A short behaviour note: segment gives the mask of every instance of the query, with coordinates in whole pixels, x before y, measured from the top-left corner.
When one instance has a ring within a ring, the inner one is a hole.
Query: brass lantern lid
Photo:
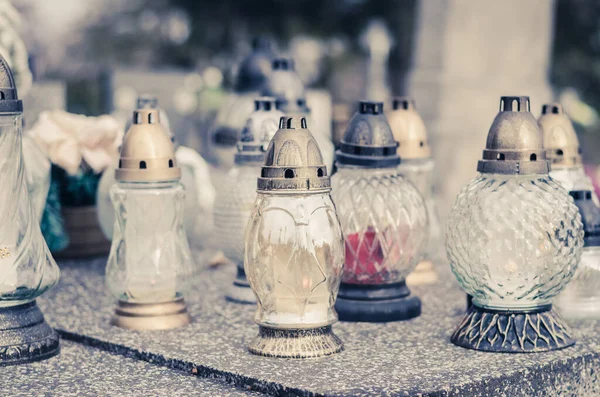
[[[240,139],[237,144],[237,152],[235,155],[235,164],[263,164],[266,150],[269,143],[278,129],[279,119],[285,115],[276,109],[275,97],[260,97],[255,100],[255,110],[250,116],[241,132]]]
[[[561,104],[555,103],[549,103],[542,106],[542,114],[538,120],[538,123],[543,133],[543,141],[547,156],[551,163],[553,168],[558,168],[574,166],[582,163],[580,152],[580,147],[578,138],[574,128],[570,120],[564,112]]]
[[[593,200],[591,191],[587,190],[575,190],[568,193],[573,197],[574,201],[578,208],[581,215],[584,232],[584,246],[600,246],[600,208],[597,207]]]
[[[428,141],[427,131],[422,118],[416,110],[414,100],[408,97],[394,97],[392,101],[392,110],[387,116],[394,138],[398,143],[398,147],[397,152],[402,160],[411,159],[418,159],[429,158],[431,155],[431,150]]]
[[[503,96],[500,100],[500,111],[495,118],[489,131],[486,144],[486,148],[483,152],[483,158],[478,162],[477,171],[481,173],[512,174],[546,174],[550,171],[549,163],[546,159],[546,153],[543,147],[543,135],[534,117],[530,112],[530,101],[528,96]]]
[[[248,92],[259,92],[267,84],[271,71],[271,63],[274,55],[271,41],[264,37],[255,37],[252,42],[252,51],[240,64],[234,85],[234,90],[239,93]]]
[[[311,133],[307,128],[306,119],[302,117],[282,117],[280,120],[279,129],[269,144],[265,158],[265,162],[261,170],[261,175],[258,179],[258,191],[299,193],[297,192],[321,192],[330,190],[330,178],[327,173],[327,168],[323,160],[321,152],[316,141]]]
[[[23,112],[23,103],[18,98],[16,85],[13,74],[5,58],[0,55],[0,114],[18,114]]]
[[[125,135],[121,150],[119,165],[115,172],[115,180],[130,182],[158,182],[179,180],[181,176],[181,171],[176,162],[173,145],[168,134],[160,123],[159,118],[159,111],[155,109],[138,109],[134,111],[133,123]]]
[[[305,87],[298,74],[296,73],[293,59],[281,57],[273,60],[271,74],[268,81],[263,91],[263,95],[275,97],[277,101],[277,108],[287,114],[293,113],[300,114],[308,112],[306,101]]]
[[[340,149],[336,153],[336,160],[339,164],[350,165],[372,168],[385,168],[397,166],[400,162],[400,158],[397,153],[397,143],[394,139],[390,126],[383,112],[383,102],[361,101],[359,105],[359,110],[352,118],[340,145]]]

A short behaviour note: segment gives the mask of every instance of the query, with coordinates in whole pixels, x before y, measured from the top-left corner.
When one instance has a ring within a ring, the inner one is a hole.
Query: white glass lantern
[[[106,284],[119,303],[111,323],[124,328],[140,330],[168,329],[186,325],[191,321],[183,299],[192,271],[192,260],[183,224],[185,191],[180,183],[181,171],[176,162],[172,143],[159,122],[159,112],[155,109],[139,109],[134,112],[134,123],[126,134],[122,147],[119,167],[115,173],[117,183],[111,188],[111,195],[116,215],[112,245],[106,269]]]
[[[411,295],[405,280],[423,256],[426,247],[428,232],[427,213],[424,201],[417,188],[397,171],[400,160],[397,154],[397,144],[394,140],[390,127],[383,113],[383,103],[363,101],[351,120],[336,156],[338,171],[332,178],[332,195],[340,216],[345,238],[345,269],[336,308],[342,321],[364,321],[371,322],[405,320],[421,315],[421,303],[419,298]]]
[[[330,180],[317,143],[308,129],[304,118],[281,118],[280,128],[270,143],[258,183],[258,191],[254,209],[247,228],[245,243],[245,272],[258,303],[255,320],[259,327],[259,334],[248,346],[251,353],[268,356],[302,358],[329,355],[342,350],[342,343],[332,331],[332,324],[338,321],[334,306],[341,278],[344,258],[342,233],[335,207],[330,196]]]
[[[397,171],[415,185],[424,199],[427,208],[429,223],[429,236],[425,259],[419,263],[409,277],[409,285],[429,284],[438,280],[440,270],[447,267],[439,218],[434,195],[434,172],[435,164],[432,157],[425,124],[417,111],[413,100],[407,97],[395,97],[392,102],[392,110],[387,115],[394,138],[398,143],[398,154],[402,160]]]
[[[556,298],[554,302],[563,317],[570,319],[600,319],[600,210],[593,201],[593,193],[588,190],[577,190],[569,192],[575,201],[581,215],[584,229],[584,249],[573,280],[565,288]]]
[[[485,150],[477,168],[479,174],[459,194],[449,216],[446,240],[448,259],[461,287],[473,298],[473,304],[452,337],[452,342],[463,347],[492,352],[536,352],[563,348],[574,343],[566,325],[552,308],[551,299],[562,290],[572,277],[580,258],[583,244],[583,232],[578,210],[565,189],[548,175],[549,165],[542,142],[543,136],[530,110],[529,97],[501,97],[500,110],[489,131]]]
[[[24,161],[22,151],[22,123],[23,103],[18,98],[14,79],[6,61],[0,56],[0,181],[1,185],[0,194],[1,219],[0,228],[0,366],[25,363],[49,358],[59,353],[59,338],[55,331],[49,327],[37,305],[35,300],[58,282],[59,270],[43,238],[38,221],[38,217],[31,201],[25,177]]]
[[[255,297],[250,288],[244,270],[244,240],[245,230],[256,199],[256,180],[260,175],[266,149],[270,141],[278,129],[279,121],[283,114],[275,108],[275,99],[270,97],[263,97],[255,100],[255,110],[246,123],[237,146],[239,151],[235,154],[235,165],[230,171],[230,177],[223,182],[229,184],[220,190],[224,193],[215,200],[214,216],[216,241],[228,259],[234,262],[237,267],[237,276],[226,296],[228,300],[240,303],[256,303]]]

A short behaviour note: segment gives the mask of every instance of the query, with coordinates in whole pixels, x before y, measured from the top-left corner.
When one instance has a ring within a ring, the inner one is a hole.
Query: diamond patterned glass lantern
[[[344,254],[342,233],[335,207],[330,196],[330,180],[317,143],[308,129],[304,118],[281,118],[280,128],[270,143],[258,183],[258,192],[254,209],[247,228],[245,243],[245,271],[258,303],[255,320],[259,327],[259,335],[248,345],[251,353],[268,356],[302,358],[329,355],[342,350],[342,342],[332,333],[332,324],[338,321],[334,306],[341,278]]]
[[[361,102],[359,111],[351,120],[340,149],[336,154],[338,171],[332,178],[332,195],[339,213],[345,237],[345,266],[342,283],[336,307],[342,321],[390,321],[408,319],[419,315],[421,306],[419,298],[411,295],[404,281],[421,259],[425,250],[428,232],[427,213],[423,199],[414,185],[402,176],[398,175],[397,168],[400,162],[391,130],[383,113],[383,104],[375,102]]]
[[[448,220],[446,247],[452,269],[463,289],[473,297],[473,304],[452,337],[452,342],[463,347],[492,352],[536,352],[563,348],[574,343],[566,325],[552,308],[551,299],[564,288],[573,275],[580,257],[583,244],[583,232],[578,209],[562,186],[549,177],[549,165],[542,143],[543,136],[529,108],[529,97],[502,97],[500,110],[489,131],[485,150],[477,168],[479,175],[463,188],[456,200]]]

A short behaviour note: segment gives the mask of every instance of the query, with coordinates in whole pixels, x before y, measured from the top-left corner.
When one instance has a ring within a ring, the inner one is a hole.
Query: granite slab
[[[381,324],[357,323],[337,323],[333,329],[345,344],[344,352],[326,358],[302,360],[267,358],[252,355],[246,349],[246,343],[257,334],[258,328],[252,321],[254,308],[229,302],[224,299],[224,294],[234,277],[235,270],[232,266],[201,270],[194,277],[192,290],[186,299],[194,322],[182,329],[154,332],[131,332],[108,325],[115,303],[105,288],[103,275],[105,260],[101,258],[93,261],[61,263],[62,274],[59,286],[38,302],[49,322],[66,338],[189,373],[194,371],[201,376],[217,379],[240,388],[260,391],[275,395],[328,396],[397,395],[402,396],[507,396],[600,395],[600,322],[579,322],[573,329],[578,342],[574,347],[552,352],[531,354],[502,354],[484,353],[457,347],[449,342],[450,335],[461,319],[465,306],[465,294],[450,280],[426,287],[416,287],[412,290],[423,299],[423,315],[410,321]]]
[[[0,368],[2,383],[1,396],[59,396],[63,397],[76,396],[162,396],[173,395],[216,396],[231,397],[261,395],[253,392],[244,392],[215,381],[198,377],[191,374],[180,373],[163,366],[159,366],[72,342],[63,340],[60,355],[47,360],[24,365],[4,367]]]

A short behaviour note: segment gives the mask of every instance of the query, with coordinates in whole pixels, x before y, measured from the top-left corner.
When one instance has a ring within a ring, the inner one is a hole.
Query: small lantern
[[[424,201],[414,184],[398,174],[397,168],[400,162],[392,132],[383,112],[383,103],[362,101],[358,112],[353,116],[336,156],[338,171],[332,178],[332,195],[339,214],[345,237],[345,267],[336,309],[342,321],[364,321],[371,322],[404,320],[420,315],[421,309],[420,299],[410,294],[405,282],[406,278],[422,258],[426,245],[428,232],[427,213]]]
[[[420,262],[413,273],[409,276],[409,280],[413,285],[424,284],[429,284],[438,280],[438,275],[434,266],[446,261],[443,245],[443,240],[437,208],[434,197],[434,170],[435,164],[432,158],[425,124],[417,111],[413,100],[406,97],[395,97],[392,102],[393,110],[388,113],[388,119],[395,139],[398,143],[398,153],[401,159],[398,171],[415,185],[424,199],[427,208],[429,223],[429,235],[425,261]]]
[[[256,303],[255,297],[250,288],[244,270],[244,233],[256,199],[256,180],[260,175],[266,149],[270,141],[278,129],[279,120],[284,114],[275,108],[275,99],[271,97],[263,97],[255,100],[255,111],[248,120],[237,145],[238,151],[235,155],[235,165],[230,172],[230,177],[224,180],[230,185],[220,189],[223,193],[215,202],[214,215],[216,239],[227,258],[234,262],[237,266],[237,276],[226,296],[228,300],[240,303]]]
[[[548,176],[549,166],[543,146],[543,136],[530,110],[529,97],[501,97],[500,110],[489,131],[485,149],[476,169],[480,174],[462,189],[449,215],[446,242],[446,248],[452,269],[460,285],[472,298],[473,303],[451,339],[455,345],[478,350],[496,352],[536,352],[552,350],[569,346],[574,342],[565,323],[552,308],[551,298],[561,291],[573,275],[581,254],[583,243],[583,231],[577,207],[561,185]]]
[[[547,157],[551,164],[550,176],[555,180],[561,183],[567,191],[578,190],[594,190],[592,183],[589,177],[585,174],[580,153],[580,147],[578,138],[575,130],[570,120],[564,112],[561,104],[555,103],[549,103],[542,106],[542,114],[538,120],[538,124],[543,133],[543,142]]]
[[[248,346],[251,353],[267,356],[300,358],[325,356],[342,350],[342,343],[332,331],[332,324],[338,321],[334,306],[341,278],[344,257],[342,233],[335,207],[330,196],[330,180],[317,143],[306,126],[306,119],[298,117],[289,118],[285,117],[280,120],[279,129],[269,145],[258,183],[258,192],[254,209],[247,227],[245,243],[245,271],[258,303],[255,320],[259,327],[259,334]]]
[[[587,190],[578,190],[569,192],[575,201],[581,215],[584,229],[584,249],[574,277],[564,290],[555,300],[556,305],[563,316],[570,319],[600,319],[600,210],[593,201],[592,191]]]
[[[34,300],[57,283],[59,276],[59,270],[46,244],[41,232],[36,213],[30,199],[26,182],[22,151],[22,125],[23,103],[18,98],[15,82],[11,71],[5,59],[0,56],[0,147],[0,180],[2,184],[0,191],[1,214],[3,218],[0,224],[0,313],[0,366],[25,363],[44,359],[57,355],[60,349],[58,335],[45,321],[42,313]]]
[[[303,117],[307,120],[307,124],[313,132],[313,136],[317,142],[324,158],[325,165],[331,169],[333,165],[334,153],[334,147],[331,136],[328,136],[327,132],[316,130],[311,119],[311,112],[307,105],[305,86],[295,70],[295,64],[293,58],[275,58],[272,63],[272,71],[269,79],[263,90],[264,95],[271,96],[276,98],[277,108],[289,117]]]
[[[151,330],[175,328],[188,324],[190,320],[183,298],[192,270],[192,260],[183,224],[185,191],[180,183],[181,171],[176,162],[173,145],[159,122],[159,112],[155,109],[139,109],[134,112],[134,122],[125,136],[118,168],[115,173],[117,183],[111,189],[111,195],[116,215],[112,245],[106,271],[107,287],[119,302],[111,324],[125,328],[137,330]]]

